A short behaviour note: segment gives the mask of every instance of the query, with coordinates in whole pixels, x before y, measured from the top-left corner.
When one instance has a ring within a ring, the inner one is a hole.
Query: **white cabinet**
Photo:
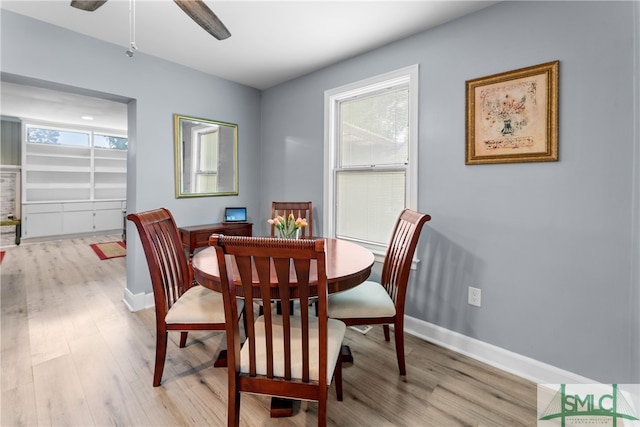
[[[24,205],[22,209],[23,218],[22,231],[22,237],[41,237],[58,235],[62,235],[62,204],[58,203],[52,203],[50,204]]]
[[[95,202],[94,221],[94,226],[96,230],[122,230],[124,225],[123,217],[126,209],[123,203],[119,202]]]
[[[40,143],[24,143],[23,145],[22,203],[23,214],[22,237],[27,238],[106,231],[122,231],[126,197],[127,163],[127,150]]]
[[[73,234],[93,232],[94,230],[94,207],[92,202],[82,202],[78,203],[62,203],[62,234]]]
[[[126,208],[125,201],[108,201],[104,202],[81,202],[47,203],[27,204],[23,206],[23,218],[22,237],[28,238],[110,231],[121,232],[123,227],[123,218]]]

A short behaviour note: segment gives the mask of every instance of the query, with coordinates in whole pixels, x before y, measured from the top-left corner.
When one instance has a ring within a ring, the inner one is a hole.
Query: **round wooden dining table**
[[[329,293],[340,292],[351,288],[363,282],[369,277],[374,261],[374,256],[371,251],[355,243],[344,240],[332,238],[323,238],[325,243],[327,283]],[[192,260],[194,278],[199,284],[216,291],[221,292],[220,281],[220,276],[216,254],[214,248],[208,247],[195,254]],[[243,295],[238,269],[232,256],[227,255],[231,262],[234,280],[238,285],[236,289],[238,295]],[[273,279],[270,298],[275,300],[279,299],[276,277],[272,275]],[[254,297],[259,297],[259,288],[256,275],[255,280],[256,285]],[[316,274],[312,265],[310,282],[314,282],[313,278]],[[292,277],[292,284],[295,280],[295,273]],[[295,296],[295,290],[291,293]]]
[[[357,244],[344,240],[332,238],[324,238],[325,242],[326,266],[328,293],[334,293],[349,289],[363,282],[369,277],[374,261],[374,256],[371,251]],[[199,284],[216,291],[221,292],[220,276],[216,254],[214,247],[208,247],[195,254],[192,259],[194,278]],[[293,412],[291,399],[273,397],[271,404],[271,417],[287,417],[292,416]],[[239,296],[244,294],[235,260],[231,255],[227,255],[227,266],[231,262],[234,280],[237,284],[236,291]],[[272,275],[271,299],[275,300],[279,299],[276,275]],[[219,367],[226,366],[226,350],[222,350],[213,366]],[[258,298],[261,294],[256,274],[254,278],[254,298]],[[343,360],[353,360],[347,346],[343,346]],[[310,283],[317,281],[317,274],[314,270],[312,262],[310,273]],[[292,270],[291,283],[295,283],[295,272]],[[292,286],[291,291],[293,297],[295,297],[295,290]],[[313,296],[313,284],[310,288],[310,292]]]

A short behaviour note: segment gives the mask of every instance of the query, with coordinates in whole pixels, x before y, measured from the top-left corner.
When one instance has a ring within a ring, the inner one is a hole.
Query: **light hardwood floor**
[[[89,243],[118,240],[118,235],[40,243],[24,243],[18,247],[7,248],[1,267],[1,380],[0,425],[5,426],[219,426],[226,425],[226,368],[213,368],[213,358],[225,345],[223,333],[191,332],[186,349],[177,348],[178,333],[171,334],[162,386],[151,387],[155,344],[155,322],[153,309],[131,313],[122,302],[125,285],[125,258],[99,261]],[[345,340],[354,353],[355,362],[343,369],[344,401],[338,403],[332,386],[328,408],[328,424],[335,426],[536,426],[536,385],[456,353],[411,336],[406,336],[407,378],[399,378],[393,342],[384,342],[381,326],[365,334],[348,329]],[[293,418],[269,419],[269,398],[243,394],[241,402],[241,424],[245,426],[316,426],[317,404],[312,401],[297,404]]]

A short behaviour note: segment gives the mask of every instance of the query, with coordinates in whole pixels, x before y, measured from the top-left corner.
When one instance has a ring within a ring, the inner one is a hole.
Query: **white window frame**
[[[324,107],[324,180],[326,184],[324,188],[323,227],[327,236],[336,237],[336,205],[335,201],[336,191],[336,169],[338,165],[338,123],[339,104],[342,100],[369,93],[400,84],[407,83],[409,90],[409,157],[406,169],[406,208],[417,210],[418,200],[417,194],[418,174],[417,162],[418,158],[418,133],[419,67],[417,64],[325,91]],[[378,261],[384,258],[388,244],[379,245],[357,242],[369,248],[375,254]]]
[[[87,148],[103,150],[103,147],[95,147],[94,142],[94,134],[102,135],[102,136],[123,138],[128,140],[128,135],[115,130],[100,128],[95,128],[87,126],[77,125],[58,124],[44,121],[26,119],[23,123],[24,124],[23,137],[28,144],[34,144],[27,139],[28,131],[31,128],[36,128],[48,130],[77,133],[88,134],[89,142],[89,146],[79,146],[60,144],[61,146],[72,147]]]
[[[202,192],[198,187],[199,177],[210,176],[212,175],[216,177],[216,189],[212,191],[217,192],[218,182],[217,184],[218,174],[217,164],[216,169],[208,170],[202,170],[200,166],[203,149],[203,136],[204,136],[214,133],[218,133],[215,150],[218,157],[219,153],[219,131],[220,127],[217,124],[212,126],[204,126],[192,128],[191,137],[191,141],[196,141],[195,146],[197,148],[192,150],[191,163],[193,165],[191,175],[191,183],[190,187],[192,192]]]
[[[29,129],[39,129],[51,131],[55,131],[71,133],[82,134],[87,135],[87,145],[78,145],[56,144],[51,144],[54,145],[68,147],[85,148],[90,150],[93,146],[93,132],[89,130],[69,127],[65,127],[52,125],[43,123],[42,124],[35,121],[24,122],[25,127],[24,136],[28,144],[38,144],[40,143],[35,143],[28,140]]]

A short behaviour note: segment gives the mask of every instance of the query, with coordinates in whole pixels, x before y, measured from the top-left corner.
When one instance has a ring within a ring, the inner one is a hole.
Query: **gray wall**
[[[2,118],[0,121],[0,165],[14,165],[19,166],[21,163],[21,122],[17,119]]]
[[[417,256],[422,260],[411,281],[406,310],[408,315],[602,382],[638,383],[638,284],[637,265],[638,189],[637,180],[638,156],[638,110],[634,111],[634,87],[637,101],[637,40],[638,11],[632,2],[505,2],[437,28],[265,91],[262,98],[262,154],[269,169],[263,169],[261,203],[264,218],[270,199],[310,199],[320,208],[323,198],[323,91],[415,63],[420,65],[419,158],[419,209],[433,216],[422,236]],[[465,80],[560,59],[559,162],[465,166]],[[466,304],[468,285],[483,289],[481,309]],[[322,210],[314,213],[321,222]]]
[[[123,54],[124,47],[106,43],[3,10],[1,17],[1,62],[3,78],[20,83],[45,86],[58,89],[62,86],[71,91],[98,91],[106,96],[129,100],[128,121],[129,142],[127,208],[129,212],[165,207],[171,210],[179,226],[222,221],[224,207],[230,205],[246,205],[251,213],[258,210],[259,157],[254,154],[259,148],[260,94],[258,90],[237,84],[137,52],[133,59]],[[239,124],[239,196],[175,199],[174,170],[173,113]],[[129,239],[127,263],[127,288],[134,294],[152,291],[142,247],[137,239]],[[133,226],[129,222],[128,236],[138,236]]]
[[[328,89],[415,63],[420,64],[420,96],[419,209],[434,217],[423,234],[417,256],[422,260],[412,279],[407,309],[409,315],[602,382],[638,383],[638,312],[638,74],[638,5],[630,2],[507,2],[260,93],[252,89],[137,53],[132,60],[122,54],[123,47],[107,44],[4,11],[1,17],[1,65],[3,74],[114,94],[129,100],[128,209],[133,212],[166,205],[174,213],[179,225],[220,220],[224,205],[248,205],[257,233],[266,233],[271,199],[313,200],[318,234],[323,234],[323,93]],[[465,166],[465,80],[560,59],[560,162]],[[172,113],[179,113],[239,124],[240,196],[231,198],[174,199]],[[134,293],[151,291],[141,249],[130,243],[127,261],[127,287]],[[466,305],[466,288],[471,285],[483,289],[483,305],[480,309]]]

